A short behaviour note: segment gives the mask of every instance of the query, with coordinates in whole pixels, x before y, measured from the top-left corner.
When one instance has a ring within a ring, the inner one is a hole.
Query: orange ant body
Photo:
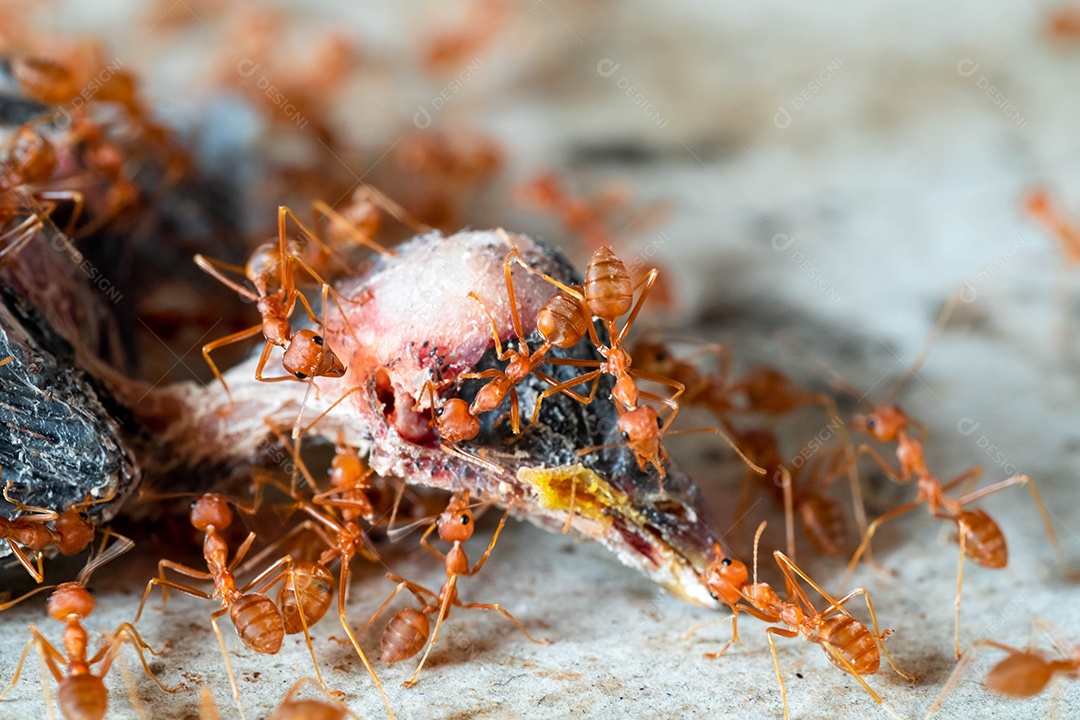
[[[345,604],[348,594],[351,562],[359,553],[373,560],[377,557],[369,550],[367,534],[359,520],[374,521],[372,504],[366,493],[371,470],[365,466],[356,453],[339,439],[330,474],[333,487],[325,492],[316,493],[309,502],[268,476],[257,477],[257,482],[272,484],[290,496],[296,507],[310,517],[265,549],[251,561],[256,562],[303,531],[312,531],[328,546],[316,560],[298,563],[279,591],[279,602],[287,635],[299,632],[317,623],[329,609],[333,596],[334,582],[328,565],[335,560],[340,560],[338,588],[338,617],[341,625],[380,693],[389,716],[394,717],[380,680],[348,623]],[[297,457],[297,466],[313,489],[316,485],[305,465]],[[327,508],[335,508],[337,515],[329,512]],[[279,435],[282,442],[287,445],[287,441]]]
[[[89,635],[82,623],[92,612],[95,606],[94,598],[87,586],[91,573],[97,568],[131,549],[135,545],[130,540],[118,536],[117,542],[90,560],[74,581],[57,585],[47,601],[47,614],[54,620],[64,623],[62,652],[52,645],[34,625],[30,627],[32,638],[23,650],[10,685],[0,696],[6,695],[17,683],[29,651],[35,644],[40,648],[45,665],[58,684],[58,693],[61,713],[66,720],[102,720],[108,709],[108,692],[103,681],[125,641],[134,647],[145,671],[164,692],[175,693],[178,688],[165,687],[152,672],[143,654],[144,649],[156,654],[142,638],[131,623],[123,623],[107,637],[102,648],[92,657],[88,655]],[[15,600],[0,606],[1,611],[36,593],[49,588],[38,588]],[[93,665],[98,665],[95,674]]]
[[[135,618],[137,623],[154,586],[162,587],[163,602],[167,602],[169,588],[200,598],[220,600],[221,608],[211,614],[210,621],[219,643],[229,676],[234,699],[243,718],[244,714],[224,639],[217,621],[220,616],[228,613],[241,640],[249,649],[262,654],[276,654],[281,648],[285,633],[284,621],[278,607],[264,594],[267,589],[291,573],[291,557],[285,556],[276,561],[245,585],[238,586],[233,571],[247,553],[256,535],[250,532],[230,562],[228,545],[221,533],[232,524],[233,513],[224,497],[208,492],[193,503],[190,513],[192,527],[204,532],[203,553],[208,571],[203,571],[168,560],[159,560],[159,574],[148,582]],[[167,568],[191,578],[214,581],[214,591],[210,593],[166,579],[163,571]],[[318,664],[312,651],[312,658],[319,676]]]
[[[913,682],[915,678],[898,669],[883,643],[891,630],[880,630],[869,593],[863,587],[852,590],[838,600],[834,599],[812,580],[789,558],[780,551],[774,551],[773,555],[784,577],[788,595],[795,598],[794,602],[782,600],[772,586],[757,581],[756,563],[758,542],[766,524],[762,523],[756,534],[754,548],[754,583],[749,582],[750,575],[744,563],[725,554],[718,544],[714,545],[714,558],[706,570],[705,581],[714,597],[732,608],[732,637],[719,652],[705,654],[707,658],[720,657],[738,640],[737,621],[739,612],[744,612],[766,623],[787,625],[787,629],[773,626],[766,629],[777,677],[781,690],[785,720],[788,716],[786,690],[781,673],[774,636],[793,638],[801,635],[810,642],[820,645],[831,663],[854,676],[879,705],[883,700],[863,679],[864,675],[876,674],[880,668],[880,657],[883,652],[894,672]],[[856,596],[863,596],[871,618],[873,631],[852,616],[844,606]],[[800,579],[808,584],[830,604],[824,611],[818,611],[800,585]],[[687,633],[687,639],[704,627],[727,618],[720,618],[700,625]]]
[[[3,190],[0,194],[0,223],[19,222],[0,233],[0,258],[17,252],[41,232],[62,201],[72,205],[65,229],[67,236],[72,234],[84,207],[84,197],[79,191],[54,189],[54,175],[57,165],[57,156],[53,144],[29,125],[23,125],[13,135],[0,154],[0,184]]]
[[[227,384],[210,355],[213,350],[253,337],[261,332],[266,343],[255,371],[256,380],[268,382],[319,377],[342,377],[346,369],[335,353],[326,344],[322,336],[311,330],[300,330],[294,334],[289,320],[299,300],[313,323],[320,323],[302,292],[295,285],[293,266],[297,264],[323,285],[323,303],[330,288],[286,240],[286,217],[292,217],[307,238],[317,243],[322,242],[303,225],[287,207],[280,206],[278,215],[279,243],[266,243],[256,248],[245,267],[241,268],[198,255],[194,258],[199,267],[244,298],[256,303],[263,322],[259,324],[209,343],[201,348],[204,358],[231,398]],[[264,379],[262,374],[274,345],[284,348],[282,363],[289,375]],[[223,274],[222,269],[243,273],[255,288],[251,290]]]
[[[753,488],[764,479],[768,480],[774,500],[784,508],[787,534],[787,555],[795,560],[794,524],[797,517],[804,535],[816,551],[827,556],[838,556],[843,550],[843,544],[847,536],[847,522],[840,504],[826,494],[826,490],[846,466],[847,456],[846,447],[838,447],[831,451],[821,451],[813,457],[809,464],[800,466],[794,474],[784,466],[778,441],[774,432],[763,428],[754,428],[740,433],[741,444],[753,462],[766,470],[763,476],[747,472],[736,508],[736,517],[740,519],[746,514]]]
[[[1049,537],[1054,547],[1059,548],[1055,532],[1035,483],[1026,475],[1017,475],[956,498],[947,497],[946,492],[965,483],[977,481],[982,472],[982,466],[975,466],[944,484],[927,469],[922,443],[908,433],[911,420],[898,406],[882,405],[866,416],[856,418],[855,428],[866,432],[881,442],[897,442],[896,453],[900,467],[899,471],[892,469],[877,452],[868,446],[860,446],[859,454],[868,454],[893,481],[904,483],[915,477],[917,491],[915,499],[884,514],[870,523],[856,552],[849,563],[849,573],[868,548],[877,528],[885,522],[925,505],[932,517],[953,522],[961,552],[957,580],[955,643],[956,656],[960,658],[959,619],[964,557],[985,568],[998,569],[1007,566],[1008,552],[1004,534],[997,522],[982,509],[966,509],[967,505],[1012,486],[1021,484],[1029,487],[1041,514]]]
[[[509,508],[505,512],[485,552],[471,569],[462,545],[473,535],[474,520],[469,501],[469,491],[452,499],[437,521],[428,528],[421,540],[424,549],[445,563],[447,578],[437,594],[423,587],[392,574],[386,576],[397,582],[397,586],[368,622],[368,628],[402,589],[408,589],[422,605],[422,609],[408,608],[395,615],[386,626],[381,639],[381,656],[384,661],[392,663],[411,657],[418,653],[428,641],[430,627],[428,616],[437,613],[436,623],[426,650],[412,677],[403,683],[406,688],[414,685],[437,639],[442,622],[448,617],[451,607],[498,611],[514,623],[530,641],[546,644],[549,640],[533,638],[519,620],[498,604],[462,603],[458,597],[457,582],[459,577],[477,575],[488,559],[508,518]],[[445,555],[430,545],[427,538],[437,528],[441,539],[453,545]]]
[[[337,698],[331,694],[327,694],[329,702],[311,699],[294,699],[294,697],[305,684],[312,684],[325,693],[325,689],[310,677],[303,677],[296,681],[290,688],[276,709],[265,720],[345,720],[349,718],[360,720],[358,716],[350,710]],[[206,687],[204,685],[200,705],[200,720],[220,720],[220,715]]]
[[[550,395],[565,391],[583,383],[592,382],[593,388],[586,402],[594,398],[602,375],[610,373],[616,380],[611,395],[620,417],[618,430],[633,452],[640,468],[652,463],[662,480],[667,475],[664,466],[668,457],[660,442],[662,425],[673,421],[679,410],[678,398],[685,389],[681,383],[662,376],[631,369],[632,358],[622,342],[634,322],[658,274],[655,268],[648,273],[636,300],[634,296],[635,288],[626,267],[610,248],[605,246],[595,251],[586,269],[584,286],[580,289],[570,287],[528,266],[518,252],[512,253],[515,260],[529,271],[540,276],[586,307],[589,313],[604,323],[610,337],[609,345],[601,342],[591,322],[585,328],[603,360],[560,358],[549,359],[552,363],[596,368],[591,371],[549,388],[538,396],[533,415],[534,422],[543,400]],[[635,378],[667,386],[675,390],[671,398],[665,398],[639,390]],[[662,423],[656,410],[638,404],[642,398],[660,403],[671,409],[671,415]],[[618,319],[630,312],[622,328],[618,328]]]
[[[985,685],[997,693],[1015,698],[1030,698],[1042,693],[1055,676],[1061,675],[1073,680],[1080,679],[1080,650],[1063,635],[1054,624],[1047,621],[1035,621],[1032,627],[1039,627],[1050,639],[1059,656],[1053,657],[1042,651],[1032,649],[1031,644],[1022,650],[988,639],[975,640],[946,682],[940,694],[928,711],[927,718],[934,714],[977,656],[979,649],[989,647],[1003,651],[1008,654],[992,668],[986,677]]]
[[[41,552],[53,547],[62,555],[69,556],[82,552],[93,540],[95,528],[79,511],[96,502],[106,502],[112,498],[75,504],[60,514],[44,508],[25,505],[10,496],[11,483],[3,489],[3,498],[15,507],[20,515],[11,519],[0,517],[0,540],[6,540],[14,556],[38,584],[44,581]],[[36,567],[25,554],[24,549],[36,553]],[[49,528],[46,523],[53,523]]]

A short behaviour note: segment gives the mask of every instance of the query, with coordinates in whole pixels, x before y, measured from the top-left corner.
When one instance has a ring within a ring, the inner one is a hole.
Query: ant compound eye
[[[720,601],[719,600],[719,598],[717,594],[716,593],[710,592],[710,597],[714,600]]]
[[[878,423],[876,417],[871,416],[867,419],[866,424],[867,428],[872,430],[876,427]]]
[[[445,411],[445,408],[441,407],[435,409],[434,414],[437,417],[442,417]]]
[[[84,589],[92,596],[96,595],[96,590],[92,587],[86,586]]]
[[[324,340],[321,336],[317,335],[312,336],[312,340],[316,345],[323,346],[324,344]]]
[[[662,429],[664,427],[664,423],[663,419],[659,416],[657,416],[657,424],[658,428]]]
[[[296,378],[303,380],[307,378],[307,375],[297,370],[294,374]]]
[[[629,441],[630,439],[630,435],[628,431],[627,430],[623,430],[620,435],[624,441]]]
[[[656,360],[660,362],[664,362],[668,360],[668,354],[664,351],[659,351],[656,355]]]
[[[462,515],[461,519],[460,521],[463,526],[465,526],[469,525],[470,521],[470,517],[467,515]]]
[[[721,562],[722,565],[726,567],[731,565],[733,561],[729,558],[723,558]]]

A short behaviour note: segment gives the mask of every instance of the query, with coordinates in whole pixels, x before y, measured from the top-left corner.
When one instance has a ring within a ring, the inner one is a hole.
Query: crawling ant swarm
[[[347,168],[365,155],[347,146],[330,102],[364,58],[349,38],[330,32],[306,63],[288,63],[275,40],[286,20],[272,13],[231,17],[232,44],[216,81],[257,106],[273,136],[309,142],[319,160],[302,168],[276,164],[259,179],[258,201],[208,179],[190,151],[144,102],[135,73],[112,67],[91,100],[70,110],[103,54],[93,47],[45,58],[22,50],[6,58],[0,192],[0,372],[4,381],[0,551],[39,587],[0,604],[0,612],[51,589],[45,612],[63,626],[59,647],[37,626],[13,669],[10,692],[34,649],[57,688],[64,718],[101,718],[111,702],[105,682],[125,643],[134,647],[145,674],[167,694],[179,691],[157,677],[173,675],[168,590],[215,604],[190,639],[217,645],[238,714],[247,716],[241,685],[301,634],[315,675],[292,683],[270,718],[351,717],[350,693],[370,692],[390,718],[407,700],[383,678],[399,662],[421,656],[403,686],[409,689],[461,655],[446,639],[468,609],[497,611],[475,626],[501,642],[506,620],[537,646],[547,644],[520,595],[508,593],[513,573],[488,566],[511,516],[600,543],[674,595],[702,608],[731,610],[732,637],[711,659],[735,647],[740,613],[765,624],[785,719],[789,702],[776,637],[813,643],[877,703],[902,689],[877,690],[866,681],[887,663],[902,677],[866,588],[833,595],[803,569],[829,556],[850,556],[849,572],[864,558],[875,568],[870,544],[882,524],[922,506],[953,529],[959,549],[954,649],[961,658],[960,606],[964,561],[999,570],[1008,560],[1004,529],[977,501],[1017,484],[1030,488],[1056,549],[1056,534],[1033,478],[1019,473],[976,490],[978,466],[943,483],[931,468],[922,424],[893,402],[900,383],[866,413],[850,418],[842,396],[799,381],[779,367],[739,363],[739,347],[682,341],[644,328],[680,298],[666,267],[627,254],[626,239],[659,221],[663,202],[632,210],[628,192],[615,185],[578,198],[552,173],[518,187],[517,203],[549,216],[589,254],[579,270],[550,245],[501,229],[464,231],[472,206],[506,165],[507,148],[476,133],[407,132],[385,155],[392,170],[372,183]],[[746,541],[744,518],[764,495],[784,515],[787,551],[772,552],[784,591],[757,578],[759,531],[754,537],[753,574],[717,537],[697,487],[678,463],[669,439],[691,433],[715,435],[740,461],[731,543]],[[136,533],[140,549],[158,561],[136,610],[91,652],[89,574],[133,547],[104,526],[122,507],[159,534],[195,538],[196,561],[181,560],[182,543],[160,547]],[[1055,656],[980,637],[973,645],[1006,653],[986,678],[991,690],[1020,698],[1039,694],[1055,675],[1077,676],[1076,649],[1059,639]],[[508,3],[483,0],[471,5],[470,21],[430,37],[421,55],[423,70],[435,78],[466,57],[492,51],[508,25]],[[1028,196],[1024,209],[1055,239],[1069,264],[1080,257],[1077,231],[1044,191]],[[867,466],[915,492],[867,522],[861,494]],[[802,438],[786,422],[813,414],[837,431],[807,464],[789,452]],[[465,555],[482,508],[504,508],[476,564]],[[404,547],[434,555],[432,583],[402,570]],[[75,581],[57,583],[50,558],[90,553]],[[328,663],[363,672],[348,687],[323,671]],[[163,596],[154,638],[145,608],[156,586]],[[376,608],[383,565],[395,587]],[[169,499],[194,497],[183,524]],[[218,717],[207,681],[200,711]],[[973,662],[965,654],[943,698]],[[171,33],[183,22],[172,16],[154,32]],[[709,428],[687,425],[693,412],[709,417]],[[180,364],[206,385],[170,374]],[[319,699],[297,697],[307,683],[319,690]],[[490,591],[501,603],[465,602]],[[219,627],[227,614],[237,637]]]

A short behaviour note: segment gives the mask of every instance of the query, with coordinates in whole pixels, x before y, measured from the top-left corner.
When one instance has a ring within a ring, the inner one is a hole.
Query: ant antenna
[[[758,549],[761,536],[768,522],[763,521],[759,526],[755,534],[753,556],[753,570],[754,584],[757,584],[758,574]]]
[[[959,287],[947,301],[939,317],[935,323],[921,352],[905,374],[891,385],[883,398],[882,405],[892,404],[892,400],[914,375],[926,360],[931,349],[941,335],[947,322],[954,310],[957,303],[961,298],[961,291]]]

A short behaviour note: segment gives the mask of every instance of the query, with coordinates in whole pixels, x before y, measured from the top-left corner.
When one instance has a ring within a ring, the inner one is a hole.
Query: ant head
[[[223,496],[213,493],[208,493],[203,495],[193,503],[190,513],[190,521],[197,530],[205,531],[211,526],[218,530],[222,530],[231,524],[233,516],[232,510]]]
[[[480,432],[480,422],[472,413],[467,402],[459,398],[450,398],[433,409],[433,419],[439,434],[447,442],[454,443],[475,438]]]
[[[908,416],[896,405],[883,405],[874,408],[871,412],[864,416],[857,416],[853,423],[853,429],[867,433],[876,439],[885,442],[894,441],[901,431],[906,430],[910,422]]]
[[[452,498],[446,509],[439,517],[437,521],[437,528],[441,539],[447,542],[463,542],[469,539],[473,533],[474,517],[469,505],[469,492],[465,491],[462,495]]]
[[[85,520],[75,508],[70,508],[61,514],[54,522],[54,528],[60,536],[60,540],[57,544],[57,550],[64,555],[74,555],[84,550],[93,540],[95,531],[94,526]]]
[[[713,598],[731,605],[737,602],[741,596],[740,592],[747,584],[749,580],[749,573],[745,563],[726,555],[718,543],[713,545],[714,559],[709,565],[705,574],[705,582]]]
[[[323,337],[308,328],[294,333],[281,361],[288,372],[301,380],[311,377],[340,377],[345,374],[346,368],[340,359],[327,345]]]
[[[47,601],[47,612],[50,618],[62,622],[72,615],[82,619],[90,615],[95,607],[95,601],[90,591],[79,582],[69,582],[59,585],[49,597]]]
[[[619,417],[617,428],[621,437],[637,454],[639,451],[648,455],[650,450],[655,454],[658,448],[663,422],[656,410],[649,406],[639,405],[628,410]]]
[[[635,366],[659,374],[666,374],[665,370],[670,371],[676,361],[666,346],[661,343],[648,340],[641,340],[634,347],[632,354]]]

